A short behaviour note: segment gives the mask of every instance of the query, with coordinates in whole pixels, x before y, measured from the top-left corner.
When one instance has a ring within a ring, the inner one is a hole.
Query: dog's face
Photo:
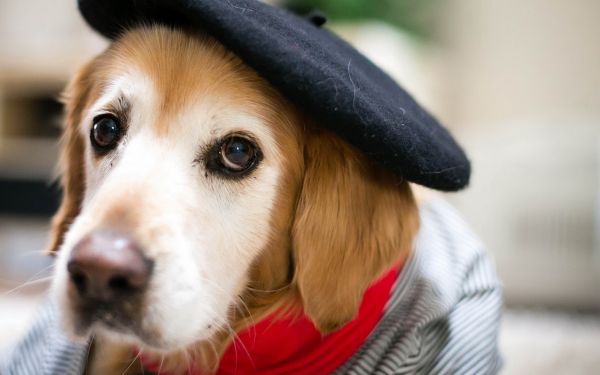
[[[54,221],[53,251],[58,253],[53,289],[59,301],[66,325],[75,334],[103,333],[138,345],[169,351],[208,339],[232,326],[240,306],[250,310],[285,301],[298,303],[324,333],[351,320],[367,285],[407,251],[417,220],[409,187],[371,165],[346,143],[314,126],[240,60],[210,38],[159,27],[130,31],[77,74],[67,92],[67,119],[63,157],[64,202]],[[264,294],[277,290],[276,298],[265,298]]]

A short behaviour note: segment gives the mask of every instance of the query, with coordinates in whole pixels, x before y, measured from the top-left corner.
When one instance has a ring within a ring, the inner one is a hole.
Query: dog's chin
[[[99,313],[92,317],[80,314],[70,309],[64,309],[61,313],[62,326],[67,335],[72,339],[78,342],[84,342],[93,337],[102,337],[118,343],[127,343],[136,346],[145,345],[143,346],[161,347],[166,345],[157,337],[155,333],[152,334],[141,329],[138,324],[128,321],[121,320],[116,316],[109,313]]]
[[[133,348],[144,349],[144,350],[149,349],[156,351],[168,351],[169,343],[154,335],[141,331],[134,331],[128,328],[117,328],[113,326],[110,326],[102,322],[96,322],[90,330],[90,334],[103,338],[107,341],[127,345]]]
[[[176,338],[170,339],[159,336],[142,331],[138,331],[134,332],[128,328],[120,329],[108,326],[102,323],[96,323],[88,332],[88,338],[90,333],[103,338],[110,342],[118,343],[130,346],[144,352],[164,354],[172,353],[187,349],[194,344],[210,341],[212,334],[206,333],[194,341],[188,342],[184,342]]]
[[[78,342],[85,342],[93,338],[101,338],[106,341],[131,346],[132,348],[147,349],[163,352],[173,351],[177,347],[181,345],[180,343],[165,340],[155,332],[148,332],[141,328],[137,324],[130,322],[121,322],[110,316],[100,317],[94,320],[84,319],[75,316],[71,313],[71,318],[63,319],[69,321],[62,324],[71,338]]]

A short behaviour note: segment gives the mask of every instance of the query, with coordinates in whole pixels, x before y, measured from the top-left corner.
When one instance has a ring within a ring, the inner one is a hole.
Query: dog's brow
[[[102,106],[101,110],[118,114],[124,114],[129,112],[130,108],[130,103],[128,99],[122,94],[120,94],[114,99]]]
[[[100,109],[100,111],[105,112],[109,112],[117,116],[125,126],[128,124],[129,115],[131,107],[130,101],[121,93],[119,96],[104,105]]]

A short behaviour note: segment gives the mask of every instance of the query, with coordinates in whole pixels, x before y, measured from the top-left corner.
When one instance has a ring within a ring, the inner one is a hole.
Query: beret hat
[[[288,11],[254,0],[78,0],[80,12],[91,27],[110,39],[116,38],[126,29],[140,24],[157,23],[201,29],[210,34],[237,55],[288,98],[315,117],[320,125],[333,131],[397,176],[412,182],[443,191],[456,191],[469,184],[470,164],[463,151],[447,131],[392,79],[356,50],[327,29],[321,27],[325,19],[317,14],[307,18],[302,18]]]

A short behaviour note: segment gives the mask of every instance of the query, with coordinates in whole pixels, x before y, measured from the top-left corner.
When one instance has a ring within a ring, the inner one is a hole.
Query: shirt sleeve
[[[56,306],[48,299],[43,306],[25,337],[5,353],[0,353],[0,375],[76,375],[83,374],[88,351],[89,343],[76,343],[68,339],[58,324]]]
[[[421,207],[421,227],[411,256],[403,268],[394,288],[383,319],[364,345],[349,362],[339,369],[336,374],[366,375],[371,374],[411,374],[436,375],[497,374],[503,365],[498,345],[498,336],[503,303],[501,284],[496,275],[492,261],[484,246],[452,207],[441,199],[435,199]]]
[[[484,246],[450,205],[444,202],[435,202],[429,216],[434,222],[439,236],[447,245],[445,254],[448,271],[444,285],[455,284],[456,288],[438,289],[448,291],[447,295],[454,295],[451,307],[447,313],[424,327],[424,336],[434,332],[444,343],[436,354],[431,367],[424,369],[427,374],[497,374],[503,365],[498,345],[499,330],[503,305],[502,287],[497,277],[493,263]]]
[[[432,363],[434,366],[425,372],[431,374],[497,374],[503,365],[498,346],[498,337],[503,305],[502,291],[499,283],[489,277],[494,273],[488,257],[482,256],[474,259],[469,271],[462,283],[463,287],[458,301],[445,317],[428,325],[425,330],[425,336],[430,332],[437,332],[444,340],[443,348],[438,352],[435,359]]]

